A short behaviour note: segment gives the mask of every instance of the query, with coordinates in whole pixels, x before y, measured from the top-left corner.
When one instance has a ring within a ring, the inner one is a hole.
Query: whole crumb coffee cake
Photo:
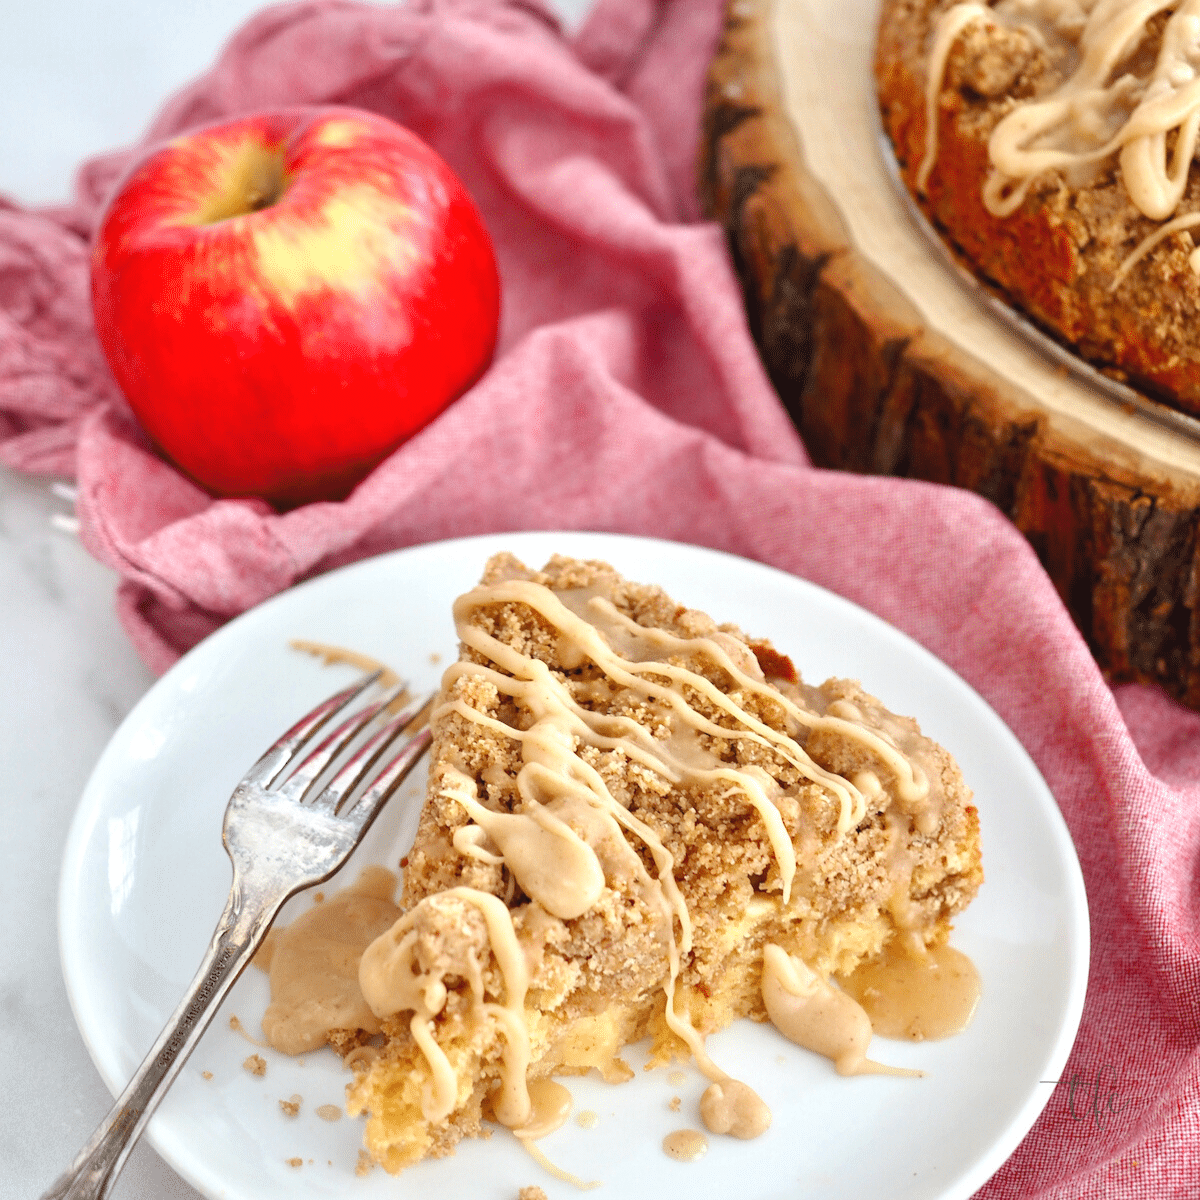
[[[491,1120],[536,1137],[550,1078],[596,1070],[608,1081],[630,1077],[621,1048],[648,1035],[656,1064],[689,1054],[712,1082],[700,1109],[709,1130],[749,1138],[766,1128],[771,1115],[741,1076],[748,1064],[712,1062],[704,1037],[739,1017],[773,1021],[787,1036],[834,1059],[843,1074],[879,1068],[864,1057],[872,1030],[861,1008],[830,981],[896,946],[917,957],[940,945],[982,881],[977,812],[952,757],[849,680],[809,687],[775,648],[674,602],[660,588],[627,582],[607,564],[555,557],[538,572],[500,554],[454,609],[462,657],[446,671],[437,704],[427,797],[405,868],[399,920],[363,952],[358,979],[386,1039],[381,1050],[355,1054],[347,1110],[367,1114],[366,1143],[373,1158],[393,1173],[426,1156],[444,1155]],[[362,1040],[337,1035],[343,1052]]]
[[[1193,159],[1200,122],[1200,15],[1191,4],[1106,0],[1001,0],[991,4],[953,0],[883,0],[876,55],[876,78],[882,116],[907,186],[964,264],[1043,328],[1096,366],[1183,411],[1200,416],[1200,253],[1192,233],[1200,223],[1200,176]]]

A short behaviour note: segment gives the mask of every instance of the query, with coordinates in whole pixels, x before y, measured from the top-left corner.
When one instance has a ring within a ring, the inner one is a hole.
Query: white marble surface
[[[72,535],[54,526],[51,517],[71,511],[48,482],[27,479],[0,468],[0,758],[5,780],[5,831],[0,840],[0,1000],[0,1200],[37,1197],[67,1163],[108,1110],[111,1100],[76,1029],[59,970],[56,907],[60,857],[73,811],[94,763],[118,724],[154,680],[130,647],[114,613],[115,575],[91,559]],[[254,0],[41,0],[21,5],[5,0],[0,48],[0,192],[26,204],[65,200],[79,159],[136,139],[165,97],[202,69],[244,17],[261,6]],[[198,1200],[198,1193],[179,1179],[148,1145],[137,1146],[113,1193],[116,1200]],[[591,0],[556,0],[567,22],[575,24]]]
[[[5,918],[0,925],[0,1069],[5,1095],[0,1124],[0,1197],[35,1197],[48,1185],[103,1116],[111,1101],[77,1032],[59,972],[56,909],[59,863],[70,820],[91,768],[116,726],[153,680],[126,640],[113,612],[114,575],[89,557],[75,538],[52,527],[51,515],[69,510],[44,484],[0,471],[0,645],[0,752],[6,783],[6,830],[0,842],[0,895]],[[196,1197],[148,1146],[137,1148],[116,1192],[117,1197]]]

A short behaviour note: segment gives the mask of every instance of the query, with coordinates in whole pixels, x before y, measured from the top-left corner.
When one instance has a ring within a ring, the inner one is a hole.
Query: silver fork
[[[322,789],[310,799],[318,781],[401,693],[402,687],[352,713],[284,779],[285,769],[321,728],[352,705],[383,673],[377,672],[322,703],[272,745],[235,788],[224,816],[223,841],[234,868],[230,894],[205,956],[184,997],[124,1091],[71,1166],[43,1195],[40,1200],[100,1200],[108,1196],[135,1142],[229,991],[260,945],[284,902],[298,891],[328,879],[344,863],[387,800],[429,747],[428,727],[405,740],[398,753],[381,766],[381,758],[430,703],[431,694],[406,706],[366,739]]]

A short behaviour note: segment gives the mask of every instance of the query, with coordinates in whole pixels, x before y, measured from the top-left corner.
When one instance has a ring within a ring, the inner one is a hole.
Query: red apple
[[[498,329],[499,284],[492,246],[477,210],[458,178],[426,144],[405,129],[376,115],[343,107],[268,112],[181,136],[151,152],[123,181],[103,217],[92,252],[92,296],[97,332],[117,381],[144,427],[169,458],[212,493],[225,496],[262,496],[282,506],[343,496],[373,467],[471,385],[490,362]]]

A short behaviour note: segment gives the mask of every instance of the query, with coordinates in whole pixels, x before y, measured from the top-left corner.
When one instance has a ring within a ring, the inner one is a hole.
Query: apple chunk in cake
[[[863,1069],[869,1033],[833,1010],[863,1011],[829,981],[898,944],[917,955],[941,944],[982,881],[976,812],[952,757],[849,681],[807,687],[781,653],[670,599],[660,588],[627,582],[606,564],[555,557],[539,572],[503,554],[489,561],[481,584],[454,604],[462,656],[446,672],[435,712],[428,794],[405,870],[400,920],[365,950],[358,979],[387,1039],[381,1054],[359,1068],[349,1089],[350,1111],[367,1112],[367,1148],[389,1170],[444,1153],[491,1118],[519,1131],[531,1121],[537,1080],[595,1069],[612,1082],[630,1076],[621,1047],[649,1035],[656,1062],[690,1053],[713,1082],[704,1116],[711,1127],[750,1137],[770,1121],[764,1105],[708,1056],[704,1037],[739,1017],[774,1020],[793,1039],[829,1054],[846,1071]]]

